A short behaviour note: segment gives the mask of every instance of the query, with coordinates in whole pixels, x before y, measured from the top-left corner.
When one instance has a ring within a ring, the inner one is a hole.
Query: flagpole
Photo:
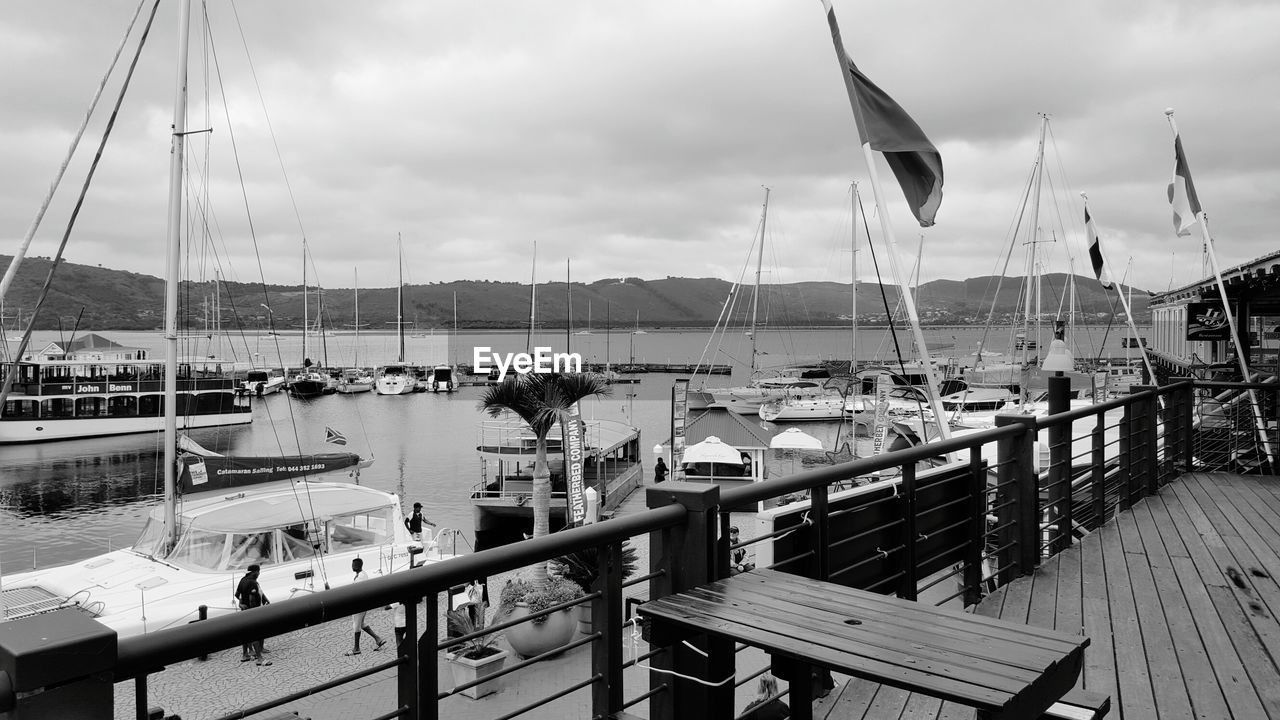
[[[1157,377],[1148,357],[1145,347],[1138,338],[1138,332],[1133,319],[1133,314],[1129,303],[1126,299],[1120,282],[1115,282],[1114,286],[1118,297],[1124,310],[1127,324],[1138,346],[1144,366],[1153,385],[1158,385]],[[1110,263],[1105,258],[1105,254],[1099,241],[1098,252],[1104,258],[1103,267],[1111,267]],[[1086,193],[1081,191],[1080,195],[1083,200],[1086,213],[1092,218],[1088,211],[1088,202]],[[1095,238],[1088,238],[1091,243]]]
[[[930,407],[938,427],[940,439],[950,439],[951,435],[938,395],[938,382],[923,334],[914,298],[901,272],[897,249],[897,242],[891,221],[887,212],[882,187],[876,167],[875,154],[869,142],[862,142],[862,149],[867,165],[874,200],[877,207],[891,272],[907,311],[914,339],[921,351],[927,384],[926,391]],[[848,68],[849,62],[841,43],[833,36],[833,41],[855,119],[859,118],[859,107],[857,97]],[[831,12],[829,0],[822,0],[824,7]],[[922,441],[928,441],[926,430]],[[922,432],[925,427],[922,421]]]
[[[1247,347],[1241,347],[1243,338],[1240,336],[1235,317],[1232,311],[1208,227],[1206,214],[1202,208],[1195,214],[1218,289],[1223,303],[1223,308],[1227,319],[1232,340],[1236,345],[1237,360],[1245,383],[1251,382],[1251,377],[1246,357]],[[1262,419],[1262,415],[1256,392],[1249,388],[1248,393],[1253,414],[1258,440],[1271,466],[1275,466],[1274,458]],[[1175,140],[1179,138],[1173,108],[1167,108],[1165,113]]]

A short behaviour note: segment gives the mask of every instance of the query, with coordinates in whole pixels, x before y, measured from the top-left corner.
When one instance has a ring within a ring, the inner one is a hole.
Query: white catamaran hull
[[[164,417],[105,417],[101,418],[80,418],[28,420],[7,418],[0,423],[0,444],[25,443],[164,431]],[[178,430],[247,424],[252,421],[252,413],[238,412],[194,416],[177,418]]]

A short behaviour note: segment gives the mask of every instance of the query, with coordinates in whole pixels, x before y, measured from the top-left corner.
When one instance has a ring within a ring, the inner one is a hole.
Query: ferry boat
[[[12,365],[17,364],[16,379],[0,413],[0,444],[25,443],[162,431],[164,427],[164,379],[165,361],[144,359],[35,359],[0,364],[0,371],[7,373]],[[245,424],[252,422],[250,396],[238,394],[231,362],[204,359],[177,363],[177,428],[186,429]]]
[[[182,454],[174,506],[161,504],[153,508],[135,545],[67,565],[4,576],[0,596],[0,622],[70,607],[84,612],[126,637],[182,625],[197,619],[202,605],[210,618],[238,611],[232,591],[251,563],[260,565],[259,583],[270,603],[286,602],[291,598],[350,583],[352,559],[361,557],[370,576],[395,572],[454,557],[456,531],[444,528],[415,542],[407,532],[398,496],[351,482],[320,481],[314,477],[318,473],[367,466],[368,462],[350,453],[251,458]],[[171,512],[177,530],[170,532],[165,518]]]

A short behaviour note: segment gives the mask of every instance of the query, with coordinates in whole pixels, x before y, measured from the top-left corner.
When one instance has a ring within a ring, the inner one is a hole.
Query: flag
[[[1101,251],[1099,234],[1086,204],[1085,209],[1085,218],[1086,230],[1090,243],[1088,251],[1095,275],[1104,288],[1109,289],[1113,286],[1109,279],[1104,279],[1105,272],[1103,256]]]
[[[861,142],[882,153],[898,181],[914,215],[922,227],[932,226],[942,198],[943,168],[940,154],[913,119],[891,98],[862,73],[846,54],[830,0],[821,0],[826,10],[834,44],[855,116]]]
[[[1190,228],[1196,223],[1196,215],[1202,211],[1190,174],[1189,169],[1179,136],[1175,134],[1175,168],[1173,180],[1168,187],[1168,199],[1172,206],[1175,230],[1178,236],[1190,235]]]
[[[326,437],[324,442],[340,445],[347,445],[347,439],[344,434],[331,428],[326,425],[325,430]]]

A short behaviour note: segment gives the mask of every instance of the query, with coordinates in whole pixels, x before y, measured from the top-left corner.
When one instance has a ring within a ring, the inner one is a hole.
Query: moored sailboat
[[[397,288],[397,313],[396,320],[398,344],[397,361],[383,366],[379,368],[375,384],[375,392],[379,395],[402,395],[414,393],[417,388],[417,378],[415,370],[405,362],[404,322],[403,313],[403,258],[400,237],[397,241],[397,252],[399,273]]]

